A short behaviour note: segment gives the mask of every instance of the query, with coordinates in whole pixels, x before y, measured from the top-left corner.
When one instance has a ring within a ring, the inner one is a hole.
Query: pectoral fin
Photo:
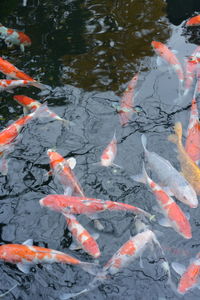
[[[31,269],[32,265],[23,263],[18,263],[17,266],[19,270],[26,274],[28,274],[30,271],[30,267]]]
[[[163,219],[159,219],[158,222],[161,226],[167,227],[171,227],[171,225],[167,219],[165,218],[161,218]]]
[[[174,261],[171,265],[175,272],[179,274],[181,276],[182,276],[186,269],[185,266],[182,265],[182,264],[175,262]]]

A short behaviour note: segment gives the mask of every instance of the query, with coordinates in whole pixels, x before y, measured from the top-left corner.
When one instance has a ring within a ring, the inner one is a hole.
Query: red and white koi
[[[1,56],[0,58],[0,72],[1,72],[7,76],[11,77],[9,78],[20,79],[30,81],[32,81],[34,86],[41,89],[45,89],[46,87],[46,86],[38,82],[17,68],[12,64],[6,60],[4,60]]]
[[[112,165],[117,153],[117,143],[116,134],[114,133],[113,139],[111,141],[108,145],[104,150],[101,156],[101,165],[107,167]]]
[[[85,197],[83,190],[78,181],[75,175],[72,170],[75,166],[76,162],[75,158],[71,158],[67,160],[62,157],[59,153],[51,149],[47,149],[47,155],[49,156],[51,169],[55,177],[63,186],[66,195],[67,194],[72,194],[73,192],[84,197]]]
[[[26,80],[10,80],[0,79],[0,92],[7,91],[11,90],[15,88],[20,87],[35,86],[35,82]]]
[[[44,263],[50,263],[48,264],[56,263],[60,263],[80,266],[87,272],[94,274],[97,272],[97,265],[91,263],[83,262],[76,258],[72,256],[62,252],[51,249],[32,245],[32,241],[31,239],[21,244],[6,244],[0,246],[0,260],[11,263],[17,264],[17,266],[22,272],[27,273],[30,271],[30,267],[35,264]]]
[[[200,128],[199,115],[196,100],[194,96],[192,100],[192,101],[190,117],[189,124],[187,131],[186,143],[185,144],[185,149],[187,153],[193,161],[197,163],[200,159]]]
[[[20,46],[21,51],[25,52],[24,51],[24,48],[27,47],[31,46],[31,41],[30,37],[23,32],[8,28],[2,25],[0,25],[0,38],[4,40],[7,46],[10,47],[14,45]]]
[[[75,216],[74,216],[70,214],[64,214],[64,216],[65,216],[68,228],[74,238],[85,252],[87,252],[87,253],[95,258],[98,258],[101,254],[97,243],[93,237],[89,233],[78,221]]]
[[[184,81],[184,73],[181,65],[175,54],[165,45],[163,43],[155,41],[152,41],[151,45],[152,45],[157,55],[161,56],[164,60],[170,64],[176,73],[178,77],[180,83],[180,87],[181,89]]]
[[[27,110],[34,111],[41,106],[41,104],[40,102],[29,97],[24,95],[16,95],[12,98],[15,100],[20,104],[22,105],[24,109],[24,113],[27,114]],[[47,107],[46,110],[50,117],[56,120],[62,121],[65,122],[71,122],[60,117],[55,113],[52,111]]]
[[[160,207],[162,212],[166,218],[162,223],[161,225],[167,226],[171,226],[176,231],[184,237],[184,238],[189,239],[192,237],[191,228],[190,224],[187,218],[184,213],[181,209],[171,197],[157,184],[148,176],[145,169],[144,164],[143,165],[143,172],[142,174],[137,176],[133,176],[133,180],[141,182],[148,184],[155,196],[158,204]]]
[[[112,257],[104,266],[102,270],[97,275],[94,279],[88,286],[88,287],[81,291],[77,293],[66,293],[61,295],[60,298],[62,300],[70,299],[89,292],[95,289],[102,283],[106,280],[108,275],[113,275],[119,272],[123,268],[124,268],[137,258],[142,255],[143,251],[146,249],[149,244],[156,243],[160,248],[160,245],[154,233],[150,230],[146,230],[130,238]],[[162,267],[166,269],[164,265]],[[171,274],[168,272],[169,276]]]
[[[191,18],[186,22],[186,26],[199,26],[200,24],[200,15],[196,15],[198,16],[195,16]]]
[[[139,74],[137,73],[131,80],[128,84],[127,88],[126,89],[122,96],[120,105],[119,114],[120,122],[121,126],[125,126],[127,125],[129,120],[131,120],[132,115],[135,110],[134,109],[134,98],[135,88],[138,80]]]
[[[149,213],[137,207],[127,204],[118,202],[110,201],[109,200],[105,201],[100,199],[87,198],[83,197],[77,197],[61,195],[49,195],[39,200],[40,206],[45,206],[53,210],[58,211],[62,213],[73,214],[88,214],[90,215],[108,210],[113,211],[124,211],[131,212],[135,214],[142,214],[150,219],[153,217]]]
[[[185,68],[186,72],[185,77],[185,88],[184,95],[187,95],[191,87],[196,75],[197,65],[200,61],[200,46],[198,46],[192,54],[191,57],[190,57],[186,60],[186,64]]]
[[[178,287],[177,289],[180,294],[184,294],[188,291],[196,287],[197,286],[199,286],[200,272],[200,254],[198,254],[195,259],[191,262],[189,266],[186,268],[182,265],[178,263],[172,263],[172,266],[173,268],[181,277],[179,281]]]

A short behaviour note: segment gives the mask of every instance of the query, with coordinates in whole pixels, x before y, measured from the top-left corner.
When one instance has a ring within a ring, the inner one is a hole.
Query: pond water
[[[5,26],[26,32],[32,38],[32,46],[23,53],[17,48],[9,49],[1,40],[0,51],[2,56],[31,76],[50,86],[50,91],[40,92],[34,87],[15,90],[15,94],[24,94],[44,102],[60,116],[72,121],[72,125],[68,128],[60,122],[44,119],[31,122],[23,129],[19,142],[9,156],[9,170],[7,176],[0,176],[0,243],[22,243],[31,237],[36,245],[51,248],[69,253],[84,261],[93,261],[83,250],[69,251],[72,238],[62,215],[40,207],[39,199],[51,193],[63,193],[62,187],[55,183],[53,178],[46,176],[49,169],[49,160],[46,154],[47,149],[54,148],[66,158],[73,156],[78,161],[74,171],[88,197],[118,201],[136,205],[158,216],[154,209],[155,199],[147,187],[132,180],[129,176],[141,172],[143,157],[143,151],[141,143],[141,133],[146,133],[149,150],[154,151],[170,161],[176,168],[180,169],[174,145],[167,140],[175,122],[180,120],[186,130],[190,111],[191,93],[180,106],[173,105],[178,93],[178,80],[175,73],[157,66],[155,54],[151,46],[151,40],[157,40],[178,51],[177,56],[182,63],[193,51],[200,42],[200,33],[199,28],[188,29],[184,28],[184,21],[200,9],[199,1],[125,0],[87,0],[83,1],[69,0],[27,0],[27,6],[22,6],[23,0],[0,0],[0,21]],[[135,300],[196,299],[200,298],[200,291],[195,289],[182,296],[175,293],[167,283],[168,276],[160,266],[164,256],[156,249],[153,254],[149,248],[143,254],[143,268],[137,259],[125,269],[90,293],[78,299],[130,299]],[[4,299],[58,299],[62,292],[76,292],[85,288],[94,277],[77,267],[56,264],[34,266],[29,274],[24,274],[13,265],[1,262],[0,289],[2,293],[15,284],[20,284]],[[186,265],[200,251],[199,216],[199,208],[191,209],[184,205],[180,204],[185,212],[189,212],[193,235],[192,239],[186,241],[172,229],[162,227],[155,221],[149,227],[156,232],[161,245],[169,262],[177,261]],[[101,219],[105,227],[98,240],[102,254],[98,262],[103,265],[132,234],[136,234],[133,216],[123,213],[102,213]],[[140,113],[134,115],[128,126],[122,128],[115,108],[128,82],[139,70],[139,79],[136,89],[135,105],[140,108]],[[0,129],[4,128],[23,114],[22,108],[12,100],[13,94],[3,92],[1,96]],[[112,138],[115,131],[118,143],[118,153],[115,161],[122,169],[104,168],[97,164],[103,150]],[[95,231],[92,222],[84,216],[79,216],[79,220],[91,231]],[[172,269],[172,279],[177,286],[179,276]]]

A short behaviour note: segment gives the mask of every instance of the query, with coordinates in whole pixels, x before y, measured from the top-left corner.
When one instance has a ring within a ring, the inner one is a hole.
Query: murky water
[[[40,207],[38,200],[52,192],[63,193],[62,187],[55,184],[52,178],[48,178],[46,174],[49,169],[49,160],[46,154],[47,148],[54,148],[65,157],[74,156],[77,160],[75,172],[88,197],[108,199],[136,205],[154,214],[160,215],[152,209],[155,204],[154,196],[146,187],[131,180],[129,175],[136,174],[141,171],[143,152],[140,139],[142,133],[146,133],[148,141],[148,148],[169,159],[174,166],[179,168],[174,147],[167,139],[176,120],[181,120],[187,129],[191,98],[190,94],[181,107],[177,107],[172,103],[178,94],[178,81],[175,73],[157,68],[155,55],[150,45],[152,40],[158,40],[177,50],[179,59],[183,64],[185,56],[190,55],[199,43],[200,29],[186,30],[181,22],[200,9],[198,1],[181,1],[142,0],[122,1],[98,0],[76,1],[28,0],[26,8],[22,6],[22,1],[13,1],[0,0],[0,19],[3,25],[25,31],[32,39],[34,45],[23,53],[17,48],[7,49],[2,41],[0,47],[2,56],[35,78],[52,87],[51,93],[39,93],[36,88],[18,89],[15,94],[26,94],[36,99],[48,102],[49,107],[62,117],[72,121],[73,125],[69,129],[58,121],[41,120],[28,123],[22,132],[20,140],[9,157],[9,169],[8,176],[0,176],[0,222],[1,228],[0,235],[1,243],[21,243],[30,238],[34,239],[34,244],[68,252],[85,261],[93,261],[82,250],[70,252],[68,248],[72,240],[63,217],[59,214]],[[13,265],[1,262],[0,287],[2,293],[18,282],[19,286],[4,299],[57,299],[61,292],[76,292],[86,287],[93,277],[76,267],[55,264],[51,266],[39,265],[33,267],[28,275],[24,274]],[[148,250],[143,255],[143,268],[137,260],[110,280],[94,291],[78,299],[118,299],[150,300],[179,299],[178,295],[167,284],[167,276],[161,268],[162,254],[158,252],[157,257]],[[193,235],[192,240],[185,240],[170,228],[163,228],[155,222],[149,226],[158,232],[158,238],[169,262],[177,261],[188,265],[190,258],[194,257],[200,248],[199,235],[199,208],[192,209],[180,204],[184,211],[190,213]],[[99,261],[102,266],[122,244],[129,238],[130,234],[136,234],[132,215],[127,214],[105,213],[100,216],[105,228],[98,240],[102,254]],[[141,113],[135,115],[127,127],[121,129],[118,115],[114,108],[131,77],[140,70],[135,104],[141,108]],[[11,94],[1,93],[0,125],[2,129],[22,115],[22,108],[13,101]],[[112,138],[116,128],[118,143],[118,151],[116,162],[125,169],[115,171],[111,168],[104,168],[92,163],[98,162],[102,151]],[[180,298],[197,300],[200,294],[197,288]],[[91,232],[95,230],[92,223],[83,215],[78,218]],[[172,279],[177,284],[179,276],[172,271]]]

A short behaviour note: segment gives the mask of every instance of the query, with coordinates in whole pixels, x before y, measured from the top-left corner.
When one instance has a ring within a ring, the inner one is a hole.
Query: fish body
[[[1,56],[0,59],[0,72],[1,72],[7,76],[8,76],[15,79],[20,79],[34,82],[32,84],[32,85],[38,88],[42,89],[47,88],[44,85],[38,82],[17,68],[12,64],[6,60],[4,60]]]
[[[190,264],[181,277],[179,281],[178,288],[178,292],[182,294],[186,293],[189,290],[193,288],[197,285],[199,284],[200,274],[200,258],[197,258]]]
[[[190,117],[189,123],[187,131],[187,134],[185,146],[185,150],[190,157],[194,162],[198,162],[200,159],[200,128],[199,115],[196,100],[197,99],[193,98],[192,101]]]
[[[152,217],[149,213],[141,209],[131,205],[123,203],[111,201],[106,201],[98,199],[79,197],[60,195],[48,195],[39,201],[41,206],[45,206],[53,210],[58,211],[62,213],[77,214],[89,214],[89,215],[93,214],[107,210],[114,211],[127,211],[132,212],[135,214],[142,214],[147,217],[150,218]]]
[[[31,41],[30,37],[25,34],[24,32],[18,31],[17,30],[8,28],[4,26],[0,25],[0,38],[4,39],[7,46],[9,47],[15,45],[20,46],[20,48],[23,52],[24,50],[24,48],[27,47],[31,46]]]
[[[183,211],[181,209],[171,197],[156,183],[148,176],[145,169],[143,164],[143,170],[142,179],[137,181],[141,181],[148,184],[148,185],[154,194],[156,198],[157,202],[160,207],[161,211],[164,215],[168,221],[172,228],[184,237],[184,238],[189,239],[192,237],[191,231],[191,227],[189,222]]]
[[[101,165],[106,167],[111,166],[114,160],[117,153],[117,142],[115,134],[114,134],[113,138],[106,148],[104,150],[101,156]]]
[[[83,250],[95,258],[98,258],[101,254],[97,243],[95,240],[89,233],[78,221],[73,215],[63,215],[65,216],[68,228],[77,242],[78,242]]]
[[[65,190],[68,190],[69,186],[71,188],[72,192],[76,193],[82,196],[82,197],[86,197],[85,196],[83,191],[70,166],[69,160],[64,159],[58,152],[51,150],[53,149],[48,149],[47,152],[48,157],[49,155],[51,169],[56,178],[63,186]]]
[[[129,120],[131,120],[132,115],[134,111],[134,94],[136,85],[138,80],[139,74],[136,74],[129,83],[121,99],[119,114],[120,122],[121,126],[125,126],[127,125]]]
[[[188,205],[193,208],[197,207],[198,203],[197,197],[195,192],[193,188],[187,180],[173,167],[169,161],[163,158],[154,152],[150,152],[146,149],[147,139],[146,141],[146,137],[143,133],[142,138],[142,142],[145,154],[145,157],[150,167],[157,175],[159,179],[161,187],[162,186],[167,186],[177,199]]]
[[[187,153],[183,146],[182,141],[182,126],[180,122],[177,122],[174,127],[175,133],[175,134],[168,137],[170,141],[176,144],[178,149],[178,158],[180,162],[181,168],[181,170],[184,176],[193,187],[198,195],[199,193],[200,195],[200,169],[190,157]]]
[[[180,82],[181,86],[183,83],[184,79],[184,75],[181,64],[180,63],[176,56],[167,46],[160,42],[154,41],[152,41],[151,45],[152,45],[157,55],[161,56],[164,60],[170,64],[176,73]]]
[[[23,271],[28,273],[28,265],[43,263],[61,263],[81,266],[83,269],[87,270],[92,273],[92,269],[94,264],[90,263],[86,263],[79,260],[74,257],[62,252],[51,249],[35,246],[24,244],[8,244],[0,246],[0,260],[11,263],[17,264],[18,268]]]
[[[198,16],[195,16],[191,18],[186,22],[186,26],[199,26],[200,24],[200,15],[196,15]]]
[[[191,87],[195,77],[197,68],[197,65],[200,61],[200,46],[198,46],[192,54],[192,56],[187,59],[186,62],[185,71],[186,69],[185,78],[185,88],[184,95],[187,95]]]
[[[9,90],[19,87],[21,87],[34,86],[34,85],[33,81],[25,80],[7,80],[1,79],[0,82],[0,92]]]
[[[26,109],[32,111],[34,111],[41,106],[41,104],[40,102],[29,97],[24,95],[15,95],[13,98]],[[63,121],[67,122],[67,120],[65,120],[60,117],[55,113],[52,111],[47,107],[45,111],[49,114],[49,116],[56,120]]]

